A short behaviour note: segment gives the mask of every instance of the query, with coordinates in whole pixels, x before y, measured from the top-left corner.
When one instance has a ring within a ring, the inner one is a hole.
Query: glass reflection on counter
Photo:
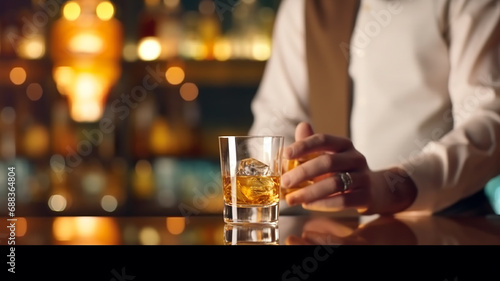
[[[241,225],[225,224],[224,227],[224,241],[225,245],[279,245],[279,229],[278,224],[245,224]]]

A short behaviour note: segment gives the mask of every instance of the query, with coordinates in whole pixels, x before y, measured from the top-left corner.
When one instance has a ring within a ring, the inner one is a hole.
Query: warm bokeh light
[[[183,82],[185,75],[184,71],[181,67],[175,66],[171,66],[173,67],[169,67],[166,72],[166,79],[169,83],[173,85],[177,85]]]
[[[49,132],[46,127],[40,124],[30,126],[26,131],[22,143],[23,150],[25,154],[31,157],[40,157],[44,155],[49,150],[50,142],[50,137]]]
[[[180,234],[184,231],[186,223],[186,221],[184,217],[167,217],[166,220],[166,225],[168,232],[169,232],[174,235],[176,235]]]
[[[53,222],[52,229],[53,235],[55,240],[64,243],[62,244],[85,245],[115,245],[120,243],[120,235],[118,226],[115,219],[104,217],[56,217]]]
[[[232,53],[231,50],[231,44],[229,40],[224,38],[220,38],[215,41],[214,48],[214,58],[219,61],[225,61],[231,58]]]
[[[15,235],[17,237],[21,237],[25,235],[27,231],[28,226],[26,218],[22,217],[18,217],[16,222]]]
[[[163,0],[164,5],[168,8],[173,9],[177,8],[179,6],[180,2],[180,0]]]
[[[38,100],[42,97],[43,93],[43,90],[40,84],[38,83],[32,83],[28,85],[26,89],[26,94],[29,99],[33,101],[37,101]]]
[[[268,39],[264,37],[255,37],[252,46],[252,54],[253,58],[260,61],[263,61],[268,60],[271,54],[271,47],[270,43]]]
[[[53,231],[54,238],[59,241],[67,241],[71,239],[71,238],[75,236],[75,230],[73,224],[74,218],[68,217],[56,217],[54,220],[52,227]]]
[[[160,236],[158,232],[155,228],[149,227],[145,227],[139,231],[139,240],[142,245],[158,245],[160,242]]]
[[[114,7],[112,3],[108,1],[104,1],[100,3],[99,3],[96,8],[96,14],[98,18],[104,21],[108,20],[112,18],[114,14]]]
[[[112,212],[115,211],[118,205],[118,201],[117,200],[114,196],[110,195],[106,195],[102,197],[101,202],[101,206],[104,210],[108,212]]]
[[[75,73],[73,69],[71,67],[67,66],[60,66],[54,68],[53,75],[54,79],[56,82],[58,90],[62,95],[66,95],[70,86],[72,81],[73,81]]]
[[[42,58],[45,54],[46,49],[45,48],[45,41],[43,36],[37,35],[24,38],[20,41],[18,48],[18,53],[19,57],[27,59],[38,59]]]
[[[113,77],[118,73],[112,73],[113,68],[107,69],[105,65],[100,69],[100,65],[75,65],[74,67],[64,66],[56,66],[53,71],[53,75],[58,91],[63,95],[67,95],[70,109],[71,118],[78,122],[94,122],[100,119],[103,113],[110,84],[108,77]]]
[[[139,41],[138,50],[137,49],[139,58],[145,61],[151,61],[155,60],[160,57],[161,51],[161,45],[157,37],[144,37]]]
[[[51,196],[50,197],[48,201],[48,205],[51,210],[57,212],[61,212],[65,210],[67,205],[67,201],[65,197],[59,194],[55,194]]]
[[[86,33],[81,33],[77,34],[70,39],[68,47],[69,50],[74,53],[89,54],[97,54],[101,52],[104,48],[104,43],[103,38],[99,37],[97,34],[84,32]]]
[[[24,83],[26,81],[27,75],[25,70],[21,67],[15,67],[11,69],[9,76],[12,83],[16,85],[20,85]]]
[[[195,100],[198,96],[199,91],[197,86],[193,83],[188,83],[190,82],[183,84],[180,89],[180,94],[182,98],[186,101],[191,101]]]
[[[133,177],[133,181],[132,186],[133,184],[134,191],[138,197],[144,198],[148,198],[152,195],[154,191],[153,176],[152,168],[150,162],[146,160],[138,160],[135,166],[135,173]]]
[[[207,46],[202,42],[199,38],[186,36],[183,41],[181,46],[180,51],[182,55],[183,56],[192,58],[196,60],[203,60],[207,58],[208,52]]]
[[[99,226],[98,225],[98,217],[97,219],[93,217],[79,217],[75,218],[75,226],[80,235],[85,236],[89,236],[96,232]]]
[[[81,10],[80,5],[74,1],[69,1],[64,5],[63,9],[63,13],[62,11],[63,17],[67,20],[72,21],[76,20],[80,16]]]
[[[112,87],[120,77],[121,73],[120,61],[123,48],[123,27],[120,21],[114,18],[114,5],[108,0],[75,1],[69,0],[64,6],[62,12],[63,17],[55,21],[51,26],[50,56],[53,63],[53,75],[58,91],[62,94],[67,96],[71,119],[77,122],[95,122],[102,118],[108,95]]]
[[[91,73],[82,73],[77,76],[75,80],[76,88],[76,95],[83,98],[87,96],[93,95],[93,93],[98,92],[99,92],[101,87],[99,79]]]
[[[103,110],[98,102],[92,100],[84,103],[73,102],[71,108],[71,114],[73,119],[78,122],[93,122],[97,121],[102,114]]]
[[[144,4],[145,2],[146,6],[151,7],[157,6],[160,2],[160,0],[144,0]]]
[[[171,125],[166,118],[156,118],[152,123],[151,128],[149,144],[152,151],[157,154],[162,155],[171,153],[175,153],[176,149],[176,139],[175,134]]]
[[[81,73],[75,78],[72,91],[73,95],[70,96],[71,102],[71,115],[74,120],[80,122],[93,122],[97,120],[102,116],[104,110],[103,101],[105,92],[104,82],[99,79],[99,77],[89,73]]]

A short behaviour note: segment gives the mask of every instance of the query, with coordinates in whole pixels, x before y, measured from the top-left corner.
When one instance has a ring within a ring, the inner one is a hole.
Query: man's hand
[[[412,203],[416,195],[416,189],[411,179],[399,168],[376,172],[371,171],[368,167],[365,157],[358,151],[354,147],[350,139],[324,134],[315,134],[308,123],[300,123],[295,130],[296,141],[285,149],[284,157],[288,159],[299,158],[311,153],[321,153],[321,155],[308,161],[285,173],[282,177],[283,188],[289,188],[307,180],[314,180],[314,183],[291,193],[285,197],[289,206],[300,204],[306,209],[320,211],[337,211],[354,208],[361,212],[368,213],[396,213],[404,210]],[[384,173],[395,173],[405,180],[398,182],[397,186],[392,186],[385,180]],[[343,172],[349,172],[353,181],[348,190],[344,192],[344,185],[339,175]]]

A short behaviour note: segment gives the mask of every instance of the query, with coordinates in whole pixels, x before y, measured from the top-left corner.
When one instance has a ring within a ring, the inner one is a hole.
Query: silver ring
[[[343,191],[341,192],[346,192],[349,188],[350,186],[353,182],[351,176],[348,172],[343,172],[339,174],[340,178],[342,181],[344,185],[343,187]]]

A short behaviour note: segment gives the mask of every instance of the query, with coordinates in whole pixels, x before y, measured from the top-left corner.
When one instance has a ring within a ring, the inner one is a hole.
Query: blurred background
[[[246,134],[252,122],[250,102],[257,89],[266,61],[270,55],[272,27],[279,0],[104,0],[18,0],[0,2],[0,171],[0,182],[7,183],[7,167],[16,166],[16,216],[118,215],[188,215],[220,213],[222,208],[217,136],[224,134]],[[7,215],[7,201],[2,199],[0,215]],[[2,183],[0,198],[7,198],[7,190]]]
[[[17,0],[0,1],[0,182],[7,183],[7,167],[16,166],[16,216],[73,216],[111,215],[116,216],[221,214],[222,202],[217,136],[227,134],[246,134],[252,122],[250,103],[257,89],[266,63],[271,53],[271,35],[279,0]],[[500,176],[488,183],[486,191],[500,214]],[[0,215],[7,216],[7,199],[0,202]],[[7,190],[2,183],[0,198],[7,198]]]

